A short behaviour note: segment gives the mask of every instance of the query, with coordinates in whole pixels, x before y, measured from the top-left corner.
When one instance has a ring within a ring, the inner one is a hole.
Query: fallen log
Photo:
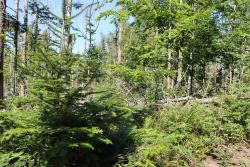
[[[186,105],[184,104],[191,103],[206,104],[210,104],[210,103],[215,102],[220,99],[219,98],[219,97],[214,96],[216,97],[204,98],[199,98],[188,96],[189,97],[184,97],[172,99],[165,99],[158,102],[160,103],[157,103],[157,106],[161,107],[171,104]],[[250,97],[237,97],[237,99],[244,100],[249,100],[250,98]]]
[[[211,103],[216,100],[218,99],[218,97],[204,98],[201,99],[193,97],[180,97],[182,98],[170,99],[166,99],[162,101],[161,100],[158,104],[160,105],[165,104],[177,103],[181,103],[185,104],[189,102],[197,103],[202,104],[207,104]]]

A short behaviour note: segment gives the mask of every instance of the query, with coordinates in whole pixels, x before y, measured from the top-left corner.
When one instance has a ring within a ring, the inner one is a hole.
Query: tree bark
[[[123,27],[122,23],[119,23],[118,28],[118,38],[117,53],[117,63],[120,64],[121,64],[122,60],[122,49],[121,45],[122,43],[122,39]]]
[[[168,53],[168,67],[167,67],[170,72],[172,69],[172,52],[169,48]],[[168,83],[167,88],[170,89],[172,88],[172,78],[173,77],[169,76],[167,78],[167,85]]]
[[[194,71],[193,66],[192,64],[189,70],[188,81],[188,90],[187,93],[188,91],[188,96],[192,96],[193,94],[193,79]]]
[[[16,0],[15,3],[15,13],[16,21],[15,26],[14,43],[14,53],[13,70],[13,94],[16,95],[17,91],[17,80],[16,82],[17,67],[18,51],[18,42],[19,26],[19,0]]]
[[[118,41],[119,32],[118,23],[115,24],[116,28],[115,37],[114,38],[115,52],[114,64],[118,64],[118,61],[117,63],[118,59],[118,44],[119,46]]]
[[[178,62],[177,77],[177,85],[175,86],[179,87],[181,84],[183,76],[182,77],[183,73],[182,75],[183,71],[183,56],[181,50],[181,48],[179,48],[178,53]],[[182,2],[184,1],[180,0],[180,4],[184,3]]]
[[[189,56],[190,65],[189,69],[188,82],[188,96],[192,96],[193,94],[193,85],[194,71],[193,52],[193,48],[191,48],[190,57]],[[193,1],[191,5],[194,10],[195,10],[195,5]],[[194,31],[192,34],[192,40],[194,40],[195,36]],[[195,21],[193,19],[193,25],[195,25]]]
[[[229,85],[230,87],[233,83],[234,71],[234,70],[231,64],[229,67]]]
[[[38,37],[39,33],[38,35],[39,31],[38,33],[39,27],[39,9],[38,4],[34,4],[36,5],[35,8],[36,12],[35,10],[34,26],[34,33],[33,44],[32,48],[33,46],[32,50],[35,52],[36,52],[37,46],[37,41]]]
[[[177,78],[177,86],[178,88],[181,84],[183,76],[182,77],[183,73],[183,56],[181,51],[179,48],[178,53],[178,63]]]
[[[172,70],[172,52],[170,48],[170,45],[168,48],[168,65],[167,66],[169,67],[167,67],[169,71]],[[168,89],[172,89],[173,85],[173,80],[171,76],[168,76],[167,79],[167,87]],[[169,8],[171,11],[171,6],[172,0],[170,0],[169,4],[170,2]],[[169,23],[169,31],[170,31],[172,27],[171,28],[171,23]]]
[[[92,46],[92,44],[93,36],[92,38],[94,31],[93,33],[92,25],[91,21],[93,13],[92,14],[92,9],[93,5],[91,5],[89,9],[88,16],[87,15],[88,21],[88,25],[89,31],[88,29],[89,33],[89,48],[93,47]],[[95,0],[92,0],[92,3],[90,4],[94,4]]]
[[[5,24],[6,8],[6,0],[0,0],[0,99],[3,100],[4,98],[4,75],[3,71],[4,61],[4,39],[5,33],[4,35],[5,31],[4,33]]]
[[[218,64],[215,75],[214,80],[216,90],[217,94],[220,90],[222,86],[222,78],[223,80],[222,72],[222,68],[220,64]]]
[[[123,20],[119,19],[117,22],[117,64],[121,64],[122,62],[122,39],[124,27]],[[124,6],[122,5],[119,6],[121,7],[120,11],[123,11],[124,10]]]
[[[207,79],[206,72],[206,65],[207,64],[203,63],[202,64],[201,78],[202,80],[201,81],[201,85],[203,97],[206,96],[206,92],[207,94],[206,89],[206,80],[207,82],[206,77]]]
[[[29,4],[28,0],[25,0],[25,9],[24,24],[25,29],[24,40],[24,47],[21,59],[22,65],[24,68],[27,64],[27,58],[28,42],[28,2]],[[26,78],[23,78],[22,81],[20,89],[20,94],[21,96],[25,96],[26,92],[27,84]]]
[[[61,35],[61,40],[60,38],[61,42],[60,51],[62,54],[65,50],[65,32],[66,18],[66,10],[67,0],[62,0],[62,20]]]
[[[121,48],[122,41],[123,27],[123,25],[121,21],[119,24],[118,22],[118,34],[117,39],[118,37],[117,41],[118,39],[117,44],[117,63],[120,64],[121,64],[122,60],[122,48],[121,50],[122,46]]]
[[[85,23],[86,21],[85,26],[85,30],[84,43],[84,51],[86,54],[87,48],[87,40],[88,30],[87,32],[88,24],[88,9],[87,9],[85,15],[84,19],[85,17]]]
[[[72,0],[68,0],[67,3],[66,10],[66,14],[67,18],[65,19],[67,19],[66,23],[65,32],[67,40],[67,46],[66,48],[68,53],[71,55],[72,51],[72,37],[70,33],[71,31],[70,32],[71,28],[71,24],[72,10]]]

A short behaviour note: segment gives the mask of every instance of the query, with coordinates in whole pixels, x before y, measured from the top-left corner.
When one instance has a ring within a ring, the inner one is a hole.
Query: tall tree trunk
[[[122,41],[123,27],[123,25],[121,21],[119,24],[118,22],[118,29],[117,44],[117,63],[120,64],[121,64],[122,60],[122,48],[121,50],[122,46],[121,48]]]
[[[16,0],[15,3],[15,13],[16,21],[15,26],[14,43],[14,53],[13,70],[13,94],[16,95],[17,91],[17,77],[16,79],[17,71],[17,67],[18,51],[18,42],[19,26],[19,0]]]
[[[36,52],[37,46],[38,34],[39,36],[38,32],[39,34],[38,29],[39,31],[39,8],[37,3],[36,2],[35,6],[36,4],[35,9],[36,7],[35,11],[36,9],[35,13],[34,24],[34,33],[32,50],[35,52]]]
[[[167,67],[169,71],[172,70],[172,52],[169,48],[168,53],[168,67]],[[173,77],[169,76],[167,77],[167,81],[168,85],[167,88],[170,89],[172,88],[172,81],[173,83],[172,78]]]
[[[93,26],[91,22],[92,16],[93,15],[92,11],[93,5],[91,5],[89,9],[88,15],[87,18],[88,16],[88,21],[89,35],[89,48],[93,47],[92,46],[92,43],[93,37],[92,37],[94,32],[93,31]],[[92,3],[90,4],[94,4],[95,0],[92,0]]]
[[[114,64],[117,64],[118,62],[117,63],[118,59],[118,44],[119,46],[118,42],[119,30],[118,26],[119,26],[117,22],[115,25],[116,26],[116,30],[114,39],[115,49],[115,55]]]
[[[91,22],[92,14],[92,8],[89,9],[88,18],[88,22],[89,36],[89,48],[93,47],[92,46],[92,26]]]
[[[182,81],[183,75],[182,77],[183,73],[183,56],[181,50],[181,48],[179,48],[178,53],[178,62],[177,77],[177,85],[175,86],[179,87]],[[184,1],[180,0],[180,4],[184,3],[182,2]],[[183,47],[181,45],[180,43],[180,47]]]
[[[0,0],[0,99],[4,100],[4,75],[3,71],[4,61],[4,39],[5,33],[4,35],[5,31],[4,33],[5,24],[6,8],[6,0]]]
[[[62,0],[62,20],[61,35],[61,39],[60,39],[61,41],[60,52],[63,53],[65,52],[65,34],[66,18],[66,10],[67,0]]]
[[[84,18],[86,23],[85,24],[85,28],[84,41],[84,52],[88,51],[87,50],[87,40],[88,30],[87,32],[88,26],[88,9],[87,9],[85,14],[85,18]]]
[[[178,53],[178,63],[177,78],[177,87],[179,87],[182,81],[183,75],[183,56],[181,51],[179,48]]]
[[[194,69],[192,64],[191,67],[189,67],[188,82],[188,96],[192,96],[193,94],[193,83]],[[192,59],[191,60],[192,62]]]
[[[25,0],[25,9],[24,24],[25,28],[24,41],[24,47],[21,59],[22,65],[25,67],[27,64],[27,58],[28,42],[28,2],[29,4],[28,0]],[[25,96],[26,92],[27,84],[26,78],[23,78],[22,81],[20,90],[20,94],[21,96]]]
[[[67,0],[66,11],[66,17],[67,17],[65,29],[66,39],[67,37],[66,42],[67,42],[66,47],[67,51],[71,56],[72,50],[72,37],[70,33],[71,31],[70,32],[71,28],[71,24],[72,10],[72,0]]]
[[[70,32],[71,25],[72,9],[72,0],[62,0],[62,16],[63,22],[62,22],[61,39],[61,52],[64,53],[71,54],[72,50],[72,38]]]
[[[227,70],[225,69],[223,70],[224,74],[224,78],[223,76],[224,80],[224,94],[227,94],[227,86],[228,78],[227,80],[228,75],[227,74]]]
[[[206,88],[205,90],[206,79],[206,64],[204,63],[202,63],[202,72],[201,70],[202,75],[201,73],[202,77],[201,85],[203,93],[203,98],[206,94]]]
[[[124,29],[124,27],[123,20],[118,20],[117,23],[117,28],[116,32],[117,30],[116,34],[117,32],[116,36],[117,40],[116,38],[117,42],[116,40],[117,45],[116,43],[117,49],[116,47],[117,53],[117,64],[121,64],[122,62],[122,37]],[[124,6],[122,5],[119,6],[121,7],[120,11],[123,11],[124,10]]]
[[[188,78],[188,95],[191,96],[193,95],[193,85],[194,69],[193,54],[193,48],[191,48],[190,56],[189,58],[190,64]],[[195,9],[195,5],[193,1],[191,5],[193,9]],[[192,40],[194,40],[195,36],[194,31],[192,34]],[[195,23],[193,19],[193,23],[195,26]]]
[[[214,76],[215,82],[216,91],[218,94],[222,86],[223,72],[223,68],[222,70],[221,64],[218,64],[216,71],[216,73],[215,78]]]
[[[170,45],[168,48],[168,65],[167,66],[169,67],[167,67],[169,71],[172,70],[172,52],[170,48]],[[173,80],[171,76],[168,76],[167,79],[167,88],[170,89],[172,88],[173,84]],[[171,6],[172,0],[170,0],[169,3],[170,3],[169,8],[171,11]],[[172,27],[171,28],[171,23],[169,23],[169,31],[170,31]]]
[[[229,85],[230,87],[233,83],[234,71],[234,70],[231,64],[229,67]]]

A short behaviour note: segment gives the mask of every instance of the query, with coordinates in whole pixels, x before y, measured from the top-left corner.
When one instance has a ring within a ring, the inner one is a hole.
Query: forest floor
[[[246,167],[250,167],[250,145],[246,144],[236,144],[238,145],[223,146],[225,147],[221,149],[223,149],[229,154],[227,155],[222,158],[216,158],[213,156],[209,156],[205,161],[204,166],[207,167]]]

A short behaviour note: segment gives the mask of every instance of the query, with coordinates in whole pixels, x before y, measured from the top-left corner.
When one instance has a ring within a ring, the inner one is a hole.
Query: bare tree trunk
[[[27,64],[27,57],[28,41],[28,0],[25,0],[25,9],[24,24],[25,28],[24,41],[24,48],[23,53],[21,59],[22,65],[25,67]],[[25,78],[23,78],[22,81],[20,89],[20,94],[21,96],[25,96],[26,92],[27,84],[27,82]]]
[[[233,76],[234,74],[232,65],[230,65],[229,68],[229,86],[231,86],[233,82]]]
[[[62,18],[63,22],[62,20],[61,38],[61,51],[62,53],[66,53],[71,54],[72,50],[72,38],[70,32],[71,26],[72,8],[72,0],[62,0]]]
[[[188,81],[188,94],[190,97],[193,93],[193,77],[194,73],[193,66],[191,66],[189,70]]]
[[[17,81],[16,75],[17,71],[17,67],[18,51],[18,42],[19,26],[19,0],[16,0],[15,3],[15,11],[16,21],[15,26],[14,43],[14,53],[13,70],[13,94],[16,95],[17,91],[17,83],[16,79]]]
[[[87,49],[87,38],[88,30],[87,32],[88,24],[88,10],[86,10],[85,19],[85,23],[86,21],[85,26],[85,31],[84,44],[84,50],[86,53]]]
[[[123,20],[119,20],[118,22],[117,20],[117,27],[115,28],[117,28],[116,32],[117,30],[116,34],[117,32],[116,37],[116,41],[117,39],[116,43],[117,49],[116,47],[117,53],[117,64],[121,64],[122,62],[122,39],[123,31],[124,27]],[[124,6],[122,4],[121,7],[120,11],[124,10]]]
[[[205,96],[207,92],[206,91],[205,87],[206,83],[206,64],[204,63],[202,63],[202,72],[201,70],[202,76],[202,80],[201,85],[203,97]]]
[[[89,48],[93,47],[92,46],[92,29],[91,25],[92,11],[91,13],[92,8],[90,8],[89,11],[88,17],[88,21],[89,35]]]
[[[224,78],[223,76],[224,80],[224,94],[227,94],[227,84],[228,80],[227,69],[225,69],[223,70],[224,74]]]
[[[66,11],[66,15],[67,19],[66,23],[65,32],[67,40],[67,46],[66,48],[68,53],[71,54],[72,52],[72,37],[70,33],[71,28],[71,24],[72,10],[72,0],[68,0],[67,2]]]
[[[65,50],[65,33],[66,19],[66,10],[67,0],[62,0],[62,20],[61,35],[61,40],[60,38],[61,42],[60,51],[62,54]]]
[[[223,80],[222,72],[222,68],[220,64],[219,64],[216,70],[216,74],[214,78],[215,80],[215,85],[217,94],[220,90],[222,86],[222,78]]]
[[[46,42],[44,49],[43,47],[43,52],[45,53],[49,51],[49,45],[50,35],[48,29],[46,29],[42,34],[42,40]]]
[[[244,73],[245,69],[244,71],[245,68],[242,64],[242,67],[240,69],[240,83],[243,83],[244,81]]]
[[[117,44],[117,63],[120,64],[121,64],[122,60],[122,48],[121,50],[122,46],[121,48],[122,40],[123,29],[123,25],[120,21],[120,23],[118,23],[118,29]]]
[[[34,27],[34,34],[33,45],[32,48],[33,46],[32,50],[35,52],[37,48],[37,42],[38,34],[39,24],[38,26],[39,22],[39,8],[37,4],[36,5],[36,10],[35,8],[36,12],[35,10],[36,14],[35,12]]]
[[[93,33],[92,30],[93,32],[92,25],[91,21],[93,13],[92,12],[92,7],[94,6],[91,5],[89,9],[88,17],[88,21],[89,35],[89,48],[93,47],[92,46],[92,42],[93,38],[92,40],[93,36],[92,38]],[[92,0],[92,3],[91,4],[94,4],[95,0]]]
[[[188,79],[188,94],[189,96],[193,95],[193,83],[194,71],[193,56],[193,49],[191,48],[192,49],[190,55],[189,59],[190,61],[190,65]],[[194,31],[192,34],[192,39],[196,38],[195,37]],[[193,2],[192,7],[194,9],[195,9],[195,5]],[[195,24],[194,20],[193,19],[193,24]]]
[[[117,50],[117,33],[114,35],[110,33],[110,36],[111,34],[109,41],[110,39],[111,44],[110,42],[111,46],[110,55],[111,64],[115,64],[114,65],[116,64]]]
[[[178,51],[178,63],[177,78],[177,85],[175,86],[179,87],[182,81],[183,75],[182,77],[183,73],[183,56],[180,48]],[[180,4],[184,3],[182,2],[184,1],[180,0]]]
[[[183,73],[183,56],[181,51],[179,48],[178,53],[178,64],[177,79],[177,87],[179,87],[182,81],[183,75],[182,77]]]
[[[115,43],[114,42],[115,46],[115,55],[114,64],[115,64],[119,63],[117,62],[118,60],[118,44],[119,46],[118,41],[118,35],[119,37],[118,33],[119,35],[119,30],[118,25],[119,27],[118,23],[114,24],[116,25],[116,30],[114,39]]]
[[[168,53],[168,70],[170,71],[172,68],[172,52],[169,48]],[[172,88],[172,80],[171,76],[168,76],[167,79],[167,84],[168,82],[167,88],[170,89]]]
[[[168,51],[168,67],[167,67],[169,71],[172,70],[172,52],[169,46]],[[173,80],[171,76],[168,76],[167,79],[167,88],[170,89],[172,88],[173,82],[172,84]],[[171,6],[172,0],[170,0],[169,4],[170,2],[169,8],[171,11]],[[171,23],[169,23],[169,30],[171,30]]]
[[[4,60],[4,39],[5,31],[4,33],[5,24],[6,8],[6,0],[0,0],[0,98],[1,100],[4,99],[4,76],[3,72]]]

